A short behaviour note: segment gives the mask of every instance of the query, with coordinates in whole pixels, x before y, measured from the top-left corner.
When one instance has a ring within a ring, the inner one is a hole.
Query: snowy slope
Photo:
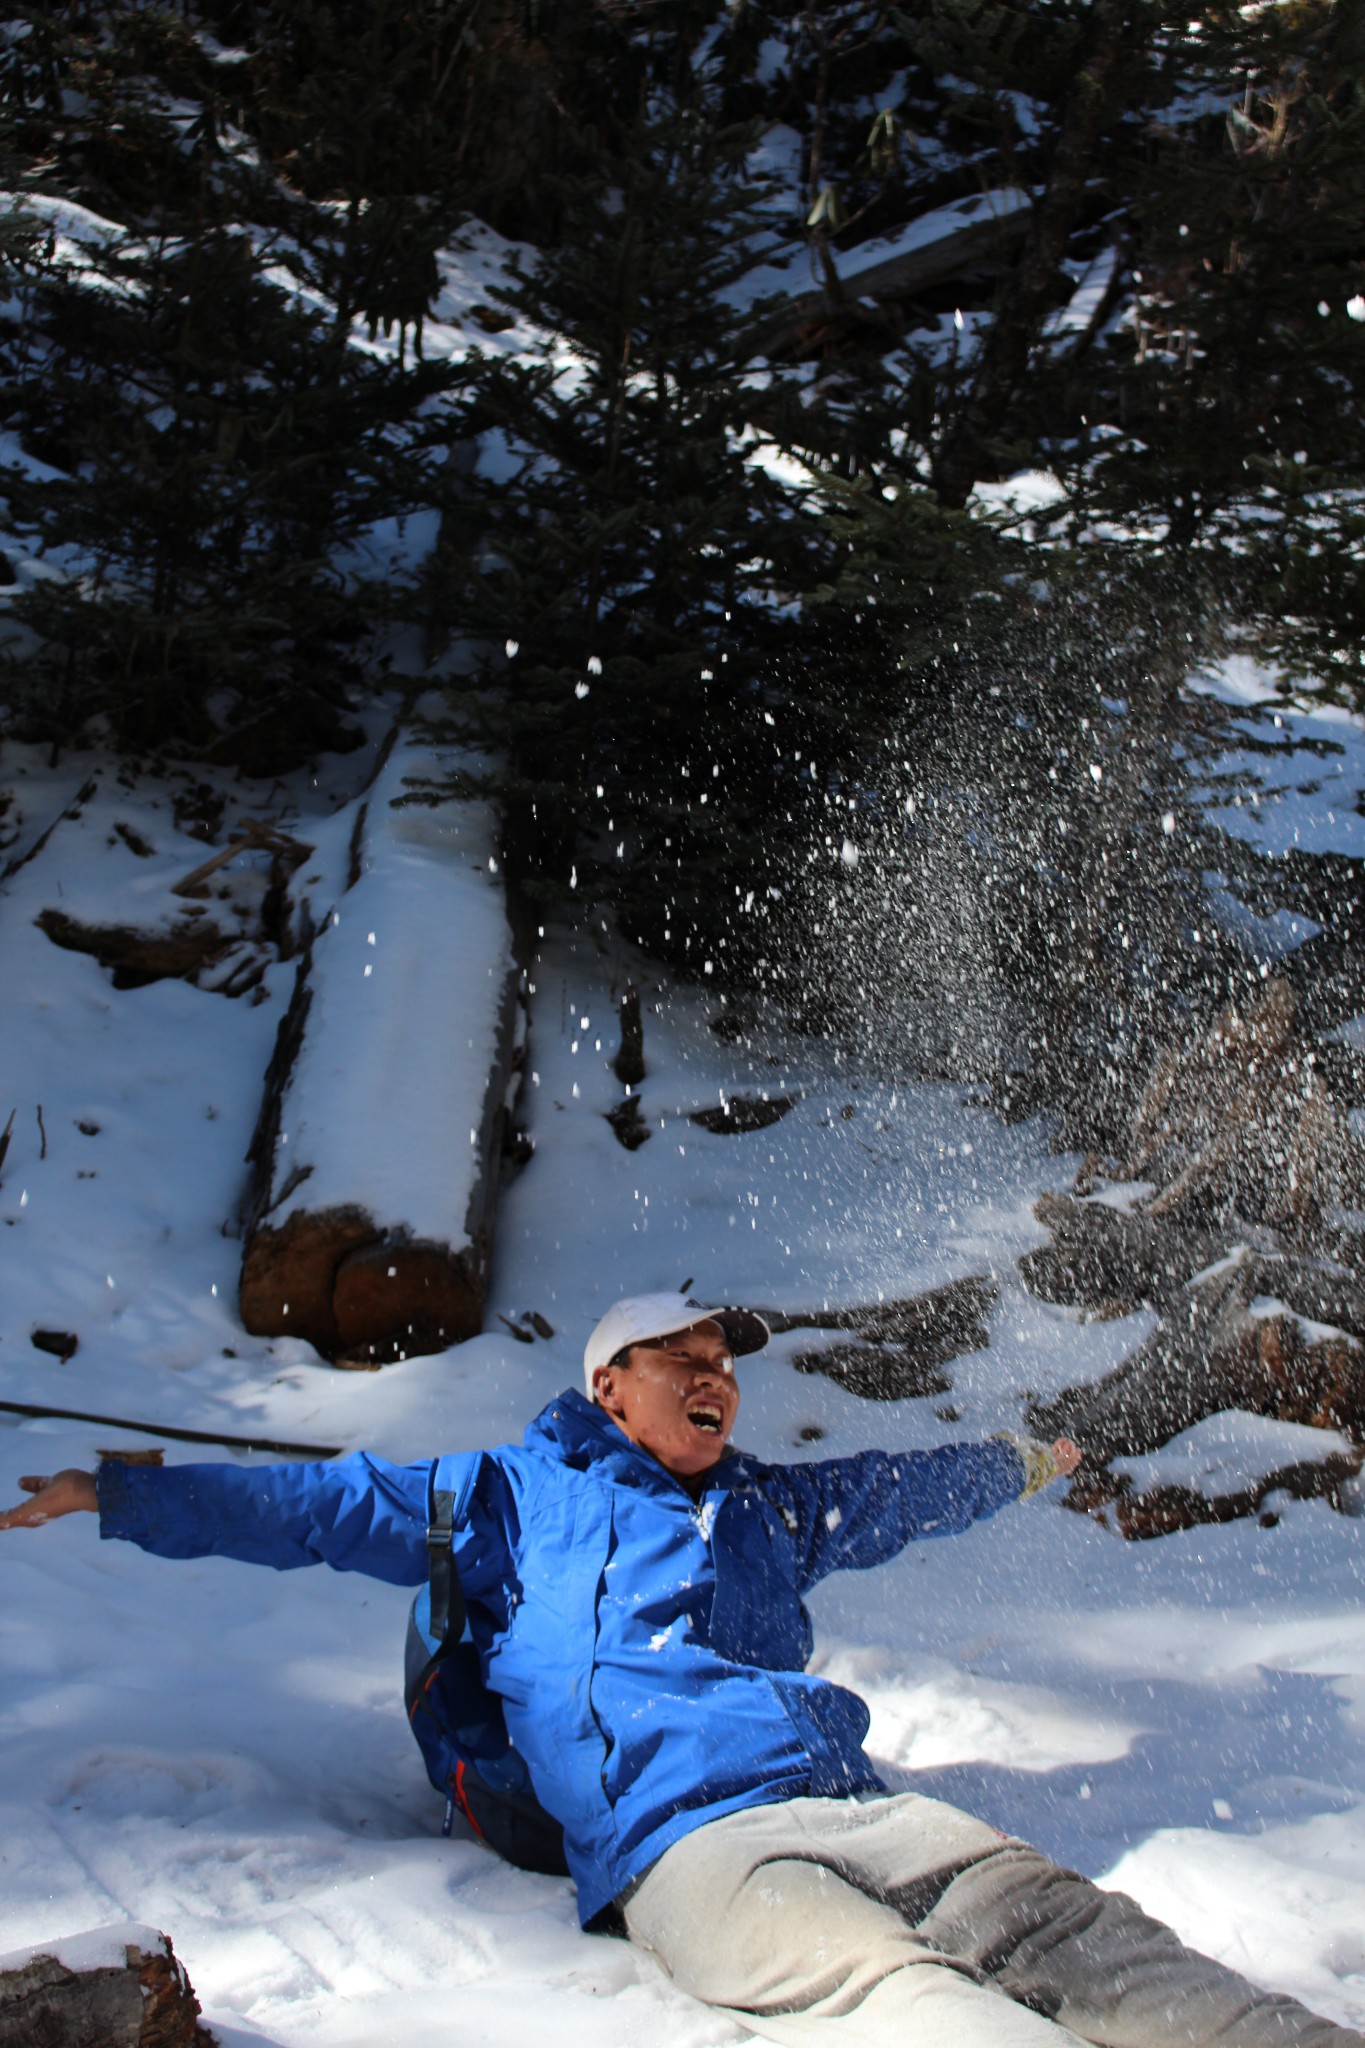
[[[320,1366],[303,1343],[246,1338],[231,1313],[239,1246],[230,1231],[263,1070],[293,970],[270,968],[258,1006],[170,982],[119,993],[90,958],[56,950],[30,921],[46,903],[72,901],[91,917],[155,896],[203,850],[172,826],[170,783],[120,787],[113,773],[8,886],[0,916],[6,1023],[0,1116],[18,1110],[0,1187],[2,1398],[413,1458],[507,1438],[578,1370],[584,1333],[616,1293],[693,1282],[699,1292],[791,1308],[911,1292],[968,1272],[992,1272],[1002,1288],[989,1351],[956,1362],[952,1395],[878,1406],[792,1369],[793,1335],[744,1368],[740,1439],[766,1455],[803,1459],[872,1444],[923,1445],[1019,1422],[1025,1397],[1105,1370],[1146,1334],[1148,1318],[1088,1326],[1021,1293],[1012,1261],[1039,1237],[1030,1204],[1073,1172],[1038,1124],[1005,1128],[955,1090],[838,1074],[822,1046],[778,1038],[745,1052],[709,1030],[716,1003],[658,985],[646,965],[551,930],[533,967],[529,1110],[536,1155],[504,1197],[493,1281],[493,1311],[540,1311],[556,1334],[523,1346],[491,1314],[487,1334],[448,1354],[354,1375]],[[404,1596],[378,1585],[312,1571],[278,1576],[212,1560],[175,1567],[97,1540],[90,1522],[0,1538],[0,1949],[129,1919],[167,1930],[223,2042],[441,2048],[453,2035],[503,2048],[720,2044],[737,2032],[675,1992],[625,1945],[579,1933],[567,1884],[514,1872],[461,1834],[445,1841],[399,1702]],[[1243,1523],[1131,1546],[1045,1499],[874,1572],[831,1581],[816,1594],[817,1663],[870,1699],[873,1749],[889,1777],[959,1801],[1145,1902],[1233,1965],[1365,2025],[1365,1628],[1360,1599],[1362,1526],[1318,1504],[1287,1504],[1274,1527]],[[150,1440],[111,1427],[0,1416],[0,1496],[12,1500],[19,1473],[91,1462],[99,1446]],[[644,984],[648,1144],[629,1154],[612,1137],[614,1001],[630,971]],[[5,763],[25,811],[18,852],[67,806],[90,769],[10,750]],[[338,863],[345,764],[283,793],[299,833]],[[762,1089],[797,1099],[782,1122],[747,1136],[709,1135],[686,1112]],[[31,1346],[34,1325],[78,1332],[82,1347],[67,1365]],[[140,861],[112,828],[121,819],[156,849]],[[169,1442],[171,1460],[235,1455]]]

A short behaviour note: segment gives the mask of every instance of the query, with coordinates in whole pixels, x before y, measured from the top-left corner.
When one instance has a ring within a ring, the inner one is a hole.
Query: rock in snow
[[[0,1956],[0,2048],[190,2048],[211,2038],[198,2024],[200,2005],[167,1936],[145,1925],[112,1926]]]

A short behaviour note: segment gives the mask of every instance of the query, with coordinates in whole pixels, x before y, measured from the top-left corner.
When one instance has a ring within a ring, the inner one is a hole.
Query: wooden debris
[[[987,1276],[965,1276],[916,1297],[834,1309],[787,1311],[766,1308],[758,1310],[775,1335],[805,1328],[848,1331],[868,1341],[908,1342],[927,1335],[946,1334],[982,1336],[981,1343],[964,1344],[963,1349],[985,1348],[984,1320],[998,1297],[998,1288]]]
[[[724,998],[725,1006],[718,1015],[710,1020],[707,1028],[726,1044],[740,1043],[753,1035],[758,1028],[758,1009],[752,998],[741,995]]]
[[[619,1143],[629,1151],[638,1150],[654,1134],[643,1118],[638,1095],[630,1094],[604,1115]]]
[[[998,1295],[994,1283],[984,1276],[968,1276],[918,1297],[834,1310],[790,1311],[760,1310],[775,1335],[804,1328],[843,1332],[862,1342],[837,1344],[801,1353],[793,1361],[798,1371],[822,1373],[864,1399],[897,1400],[947,1392],[952,1384],[940,1368],[952,1359],[989,1346],[989,1332],[985,1320]]]
[[[481,303],[477,303],[467,309],[467,317],[487,333],[503,332],[515,324],[515,316],[511,311]]]
[[[116,834],[136,857],[143,859],[154,856],[154,848],[135,828],[122,821],[115,821],[114,830]]]
[[[1365,1052],[1360,1047],[1324,1040],[1314,1047],[1318,1071],[1335,1098],[1347,1109],[1365,1106]]]
[[[1160,1305],[1172,1299],[1194,1275],[1213,1263],[1229,1249],[1226,1233],[1154,1220],[1143,1209],[1123,1211],[1106,1204],[1047,1193],[1034,1204],[1034,1216],[1053,1233],[1053,1242],[1021,1257],[1018,1268],[1028,1290],[1043,1300],[1082,1308],[1097,1318],[1128,1314],[1147,1301]]]
[[[125,926],[85,924],[61,911],[45,908],[35,921],[55,945],[91,955],[111,974],[115,989],[136,989],[166,978],[193,979],[217,962],[239,942],[207,919],[186,918],[167,930],[148,932]]]
[[[244,932],[223,930],[196,907],[171,925],[145,930],[129,926],[86,923],[62,910],[45,908],[35,922],[58,946],[92,955],[111,975],[116,989],[138,989],[165,978],[179,978],[234,998],[257,988],[263,979],[267,957],[253,946],[243,946]],[[282,958],[292,957],[297,942],[288,925],[288,883],[311,849],[271,828],[251,823],[248,830],[194,871],[172,894],[207,896],[201,879],[250,845],[268,848],[272,855],[270,878],[261,907],[258,938]],[[228,964],[222,979],[214,983],[204,977],[225,958]]]
[[[213,2037],[201,2026],[199,2001],[166,1936],[146,1927],[131,1926],[104,1930],[0,1956],[0,2048],[202,2048],[207,2048]]]
[[[221,848],[172,887],[172,893],[185,898],[201,898],[209,895],[205,884],[214,873],[244,852],[267,851],[291,873],[313,853],[313,847],[294,838],[267,821],[242,819],[226,846]]]
[[[1326,1033],[1365,1012],[1365,920],[1360,909],[1361,895],[1359,861],[1343,859],[1337,921],[1342,922],[1342,905],[1355,905],[1354,918],[1347,937],[1325,930],[1306,941],[1285,959],[1280,969],[1294,986],[1300,1002],[1300,1017],[1305,1027],[1316,1034]]]
[[[33,1347],[66,1363],[75,1355],[79,1347],[79,1337],[74,1333],[52,1329],[36,1328],[31,1332],[30,1341]]]
[[[689,1121],[714,1134],[749,1134],[771,1126],[786,1116],[795,1105],[795,1098],[787,1096],[770,1097],[737,1095],[715,1107],[689,1112]]]
[[[101,1464],[110,1463],[147,1466],[157,1468],[164,1466],[164,1448],[160,1446],[141,1448],[109,1447],[97,1447],[96,1454]]]
[[[1019,1262],[1031,1292],[1097,1314],[1123,1314],[1149,1303],[1161,1317],[1149,1339],[1095,1386],[1073,1388],[1032,1410],[1029,1425],[1042,1435],[1070,1434],[1085,1454],[1067,1504],[1108,1515],[1125,1534],[1145,1535],[1253,1514],[1276,1486],[1305,1497],[1337,1498],[1333,1462],[1269,1475],[1254,1488],[1208,1501],[1186,1488],[1163,1487],[1137,1500],[1129,1483],[1104,1469],[1112,1458],[1158,1450],[1180,1432],[1227,1408],[1341,1431],[1365,1443],[1365,1240],[1333,1217],[1338,1205],[1353,1206],[1365,1181],[1365,1154],[1335,1102],[1334,1088],[1361,1085],[1355,1060],[1305,1042],[1295,988],[1277,976],[1249,1008],[1226,1007],[1203,1038],[1160,1058],[1136,1107],[1122,1160],[1111,1165],[1089,1157],[1078,1174],[1077,1191],[1093,1191],[1104,1177],[1151,1188],[1123,1211],[1098,1200],[1045,1194],[1034,1208],[1053,1240]]]

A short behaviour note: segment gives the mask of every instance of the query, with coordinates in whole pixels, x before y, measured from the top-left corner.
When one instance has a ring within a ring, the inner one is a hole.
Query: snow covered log
[[[338,1364],[369,1365],[443,1349],[481,1330],[505,1120],[520,1076],[518,978],[496,852],[496,821],[491,805],[468,799],[394,809],[408,778],[433,772],[430,748],[403,738],[385,761],[352,837],[351,882],[300,963],[293,1000],[281,1024],[249,1157],[254,1170],[239,1295],[242,1323],[255,1335],[301,1335]]]
[[[167,1937],[148,1926],[121,1924],[0,1956],[0,2048],[197,2048],[213,2038],[199,2024],[200,2005]]]

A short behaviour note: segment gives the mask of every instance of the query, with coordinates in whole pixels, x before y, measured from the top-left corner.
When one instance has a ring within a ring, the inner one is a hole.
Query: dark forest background
[[[203,757],[266,777],[349,741],[361,699],[424,675],[448,684],[447,731],[476,744],[505,810],[509,866],[523,893],[578,904],[730,999],[776,998],[797,1025],[895,1045],[916,1017],[920,1066],[959,1074],[988,1066],[1017,1102],[1055,1101],[1099,1131],[1154,1042],[1257,977],[1255,953],[1204,932],[1203,888],[1214,871],[1259,908],[1308,907],[1334,944],[1356,944],[1358,908],[1318,879],[1260,867],[1191,791],[1225,740],[1222,711],[1189,683],[1231,651],[1256,654],[1300,690],[1365,703],[1360,367],[1365,335],[1365,15],[1333,0],[1182,10],[1151,0],[959,0],[796,7],[763,0],[195,0],[179,6],[75,0],[0,27],[2,529],[4,730],[23,741]],[[479,222],[515,246],[452,353],[423,330]]]

